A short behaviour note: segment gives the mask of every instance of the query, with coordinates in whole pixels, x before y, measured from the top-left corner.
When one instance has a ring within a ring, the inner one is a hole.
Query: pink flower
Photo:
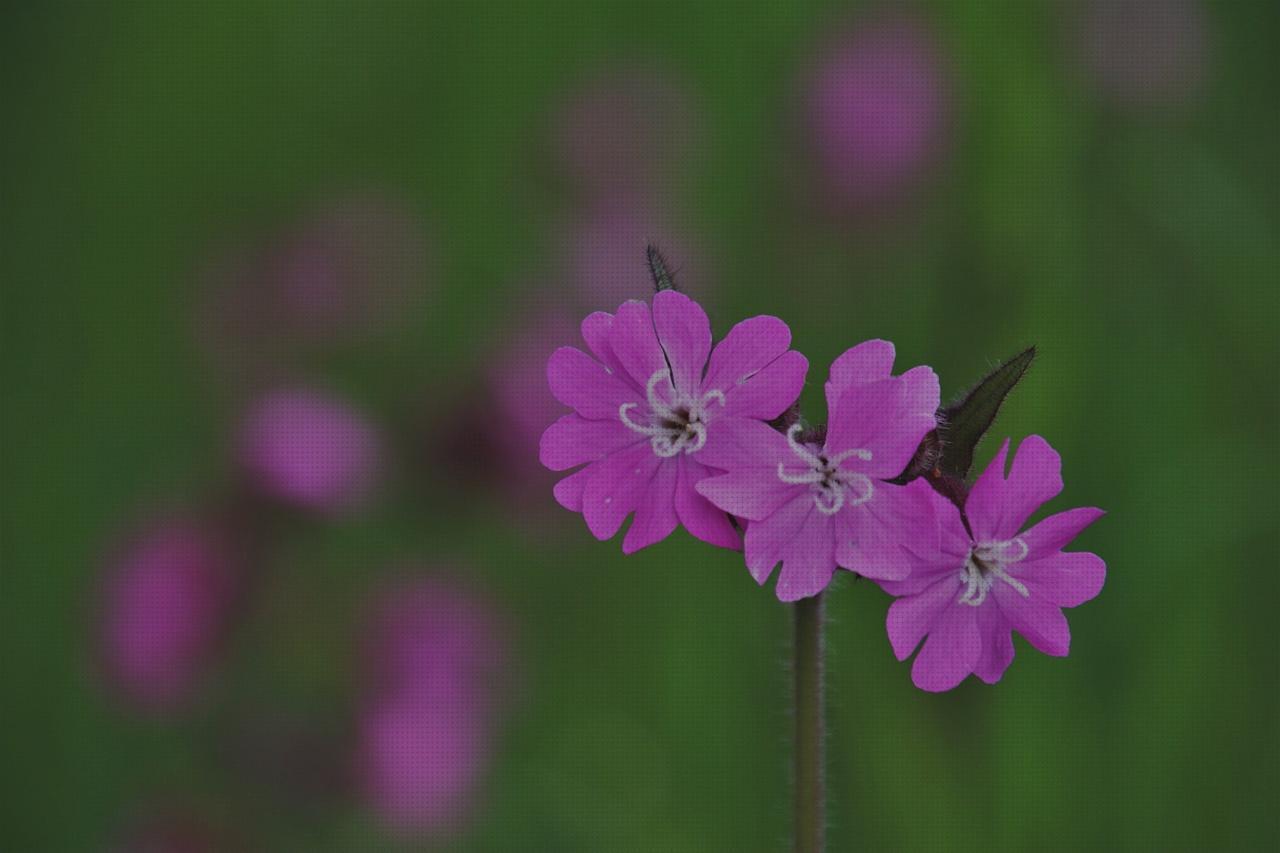
[[[489,764],[496,719],[504,693],[502,680],[508,677],[506,656],[508,645],[503,619],[485,598],[454,581],[432,578],[393,588],[375,604],[363,647],[365,693],[358,722],[359,740],[356,757],[356,776],[364,798],[391,830],[404,834],[449,834],[460,829],[476,798],[478,786]]]
[[[595,358],[577,349],[563,346],[553,354],[546,371],[554,396],[576,412],[563,416],[542,435],[540,458],[554,472],[585,466],[556,485],[555,496],[562,506],[581,514],[597,539],[610,539],[633,511],[636,516],[622,544],[627,554],[666,538],[680,524],[700,540],[725,547],[737,547],[740,539],[727,517],[696,491],[695,485],[710,473],[702,461],[709,451],[757,423],[779,416],[800,394],[808,364],[800,353],[790,350],[790,330],[779,318],[760,315],[737,324],[713,350],[708,317],[696,302],[676,291],[662,291],[654,295],[652,308],[640,301],[626,301],[614,315],[597,312],[583,320],[582,335]]]
[[[924,24],[908,16],[880,19],[842,36],[828,48],[813,73],[806,101],[812,146],[822,173],[824,187],[837,206],[852,206],[880,200],[905,188],[932,162],[940,146],[948,97],[941,53],[933,35]]]
[[[376,477],[380,446],[373,426],[362,415],[337,398],[315,390],[296,388],[279,390],[266,394],[248,410],[239,437],[241,463],[259,490],[283,502],[312,510],[336,511],[348,508],[365,496]]]
[[[850,349],[834,362],[825,388],[830,418],[824,441],[806,439],[797,423],[784,435],[759,422],[737,422],[715,446],[708,445],[707,464],[729,472],[700,481],[696,489],[718,507],[748,521],[745,543],[747,567],[762,585],[779,562],[783,563],[776,589],[779,600],[794,601],[823,591],[838,566],[875,579],[901,579],[910,571],[910,557],[898,546],[914,515],[927,507],[916,493],[883,481],[901,475],[925,433],[934,428],[939,396],[938,378],[929,367],[917,367],[897,377],[891,375],[895,349],[887,341],[871,340]]]
[[[176,518],[156,522],[136,537],[108,567],[101,591],[97,654],[109,687],[132,706],[151,712],[171,711],[190,699],[226,628],[237,575],[229,544],[211,528],[195,520]]]
[[[1097,508],[1079,508],[1052,515],[1026,531],[1018,533],[1029,516],[1061,491],[1060,457],[1042,437],[1032,435],[1022,442],[1006,479],[1005,472],[1008,439],[975,484],[964,505],[972,535],[954,504],[934,494],[921,479],[907,487],[929,498],[933,510],[909,545],[916,559],[910,578],[881,584],[896,599],[887,615],[887,631],[896,656],[904,661],[927,635],[911,673],[915,685],[929,691],[949,691],[972,672],[988,684],[998,681],[1015,655],[1010,632],[1015,629],[1042,653],[1065,657],[1070,643],[1070,630],[1061,608],[1074,607],[1097,596],[1105,580],[1105,564],[1096,554],[1060,550],[1103,513]]]
[[[316,349],[384,332],[399,319],[416,315],[430,271],[430,252],[423,224],[408,203],[391,196],[359,194],[329,202],[277,233],[254,236],[216,251],[204,273],[198,317],[198,335],[222,366],[257,377],[281,362],[292,362]]]

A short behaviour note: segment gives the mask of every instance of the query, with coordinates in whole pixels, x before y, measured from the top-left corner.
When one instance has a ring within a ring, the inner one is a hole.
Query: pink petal
[[[966,513],[972,526],[975,538],[981,541],[1002,541],[1014,537],[1030,515],[1041,505],[1060,493],[1063,486],[1060,472],[1061,462],[1058,453],[1040,436],[1032,435],[1023,440],[1018,448],[1007,480],[1004,469],[1009,443],[1007,438],[999,452],[977,480],[966,502]]]
[[[715,418],[708,423],[706,445],[695,455],[699,463],[707,467],[726,471],[744,467],[764,468],[773,472],[775,481],[778,462],[795,459],[784,435],[761,421],[745,417],[722,416]]]
[[[551,355],[547,368],[547,375],[552,393],[559,402],[573,409],[585,418],[618,420],[620,406],[629,402],[638,403],[640,399],[636,390],[609,372],[597,361],[574,347],[561,347]]]
[[[861,343],[845,352],[832,363],[828,380],[825,385],[828,413],[833,412],[839,399],[849,387],[873,382],[890,377],[895,356],[894,344],[885,340],[873,339]]]
[[[982,651],[973,672],[987,684],[993,684],[999,681],[1014,657],[1014,650],[1010,628],[998,607],[988,605],[974,608],[977,612],[978,627],[982,640]]]
[[[612,333],[609,340],[612,350],[625,371],[640,388],[644,388],[655,372],[667,370],[667,363],[656,334],[648,304],[633,300],[623,304],[614,316]]]
[[[622,381],[642,391],[643,386],[635,386],[633,382],[614,353],[609,341],[613,330],[613,315],[603,312],[594,312],[582,320],[581,331],[584,340],[594,356]]]
[[[1105,582],[1106,568],[1104,561],[1095,554],[1087,552],[1061,552],[1028,563],[1016,564],[1014,576],[1027,585],[1031,592],[1060,607],[1074,607],[1092,599],[1099,594]]]
[[[1105,514],[1103,510],[1095,508],[1077,508],[1046,517],[1019,537],[1024,541],[1029,550],[1025,560],[1029,562],[1058,553],[1088,526]]]
[[[777,476],[776,469],[757,467],[743,467],[722,475],[715,476],[702,480],[697,486],[697,492],[721,510],[735,516],[753,521],[762,521],[771,515],[783,504],[808,491],[807,486],[782,483]]]
[[[553,488],[553,493],[556,500],[561,506],[573,512],[581,512],[583,492],[587,481],[593,474],[592,466],[588,465],[574,473],[558,481]]]
[[[917,561],[906,547],[923,537],[931,537],[941,544],[944,534],[941,522],[935,517],[935,506],[928,483],[915,481],[907,486],[898,486],[886,483],[875,483],[872,500],[860,506],[847,509],[838,516],[846,522],[841,529],[835,558],[841,566],[869,578],[880,581],[901,581],[909,575]]]
[[[702,382],[702,376],[711,348],[711,332],[708,318],[702,308],[686,295],[672,290],[657,292],[653,300],[652,316],[660,344],[667,357],[674,375],[674,382],[677,390],[691,397],[699,392]]]
[[[924,637],[933,627],[940,614],[959,597],[961,584],[958,577],[939,579],[918,594],[897,598],[890,607],[886,619],[886,630],[896,657],[901,661],[909,657]]]
[[[619,421],[597,420],[587,420],[574,413],[561,417],[541,435],[539,459],[543,465],[553,471],[566,470],[581,464],[599,459],[624,447],[638,443],[648,451],[650,445]]]
[[[976,607],[955,604],[944,609],[935,622],[921,651],[915,660],[912,671],[913,683],[919,688],[932,692],[940,692],[952,689],[974,670],[982,651],[982,642],[977,623]]]
[[[664,460],[659,463],[656,471],[641,495],[636,510],[634,519],[623,541],[623,554],[630,554],[664,539],[674,531],[678,524],[674,500],[679,468],[678,460]]]
[[[733,327],[722,341],[717,344],[711,355],[706,376],[702,386],[704,390],[718,389],[724,391],[743,382],[781,356],[790,347],[791,335],[789,329],[783,321],[775,317],[763,315],[743,320]]]
[[[816,511],[812,497],[807,493],[800,493],[796,498],[762,521],[752,522],[747,528],[744,541],[746,565],[758,584],[763,584],[788,551],[790,543],[795,539],[810,514]]]
[[[1047,655],[1064,656],[1068,654],[1070,642],[1070,633],[1067,621],[1059,606],[1033,593],[1029,597],[1025,597],[1007,583],[998,580],[993,586],[991,592],[1001,611],[1013,629],[1023,636],[1036,648]]]
[[[788,351],[742,383],[725,390],[726,399],[723,409],[723,414],[749,417],[768,420],[778,417],[798,398],[803,387],[809,361],[797,351]]]
[[[621,526],[627,515],[637,508],[649,483],[662,460],[656,457],[647,443],[643,442],[615,453],[593,466],[595,472],[584,488],[582,504],[584,519],[593,535],[602,541],[611,538]]]
[[[915,368],[910,377],[895,377],[852,387],[845,391],[831,413],[826,444],[827,451],[833,454],[854,448],[866,449],[872,452],[871,461],[849,460],[849,467],[879,479],[891,479],[902,473],[925,434],[936,426],[936,377],[929,368]],[[930,376],[935,389],[932,395],[920,389],[930,383]],[[912,402],[920,408],[909,408],[908,394],[913,395]]]
[[[715,506],[696,490],[696,486],[708,478],[711,472],[691,457],[682,456],[679,467],[680,476],[675,495],[675,508],[681,524],[695,537],[710,544],[737,550],[742,549],[742,536],[734,528],[725,512]]]
[[[776,588],[777,599],[786,602],[792,602],[818,594],[829,584],[836,569],[834,558],[834,543],[829,526],[829,518],[815,509],[810,498],[811,510],[800,530],[786,548]]]

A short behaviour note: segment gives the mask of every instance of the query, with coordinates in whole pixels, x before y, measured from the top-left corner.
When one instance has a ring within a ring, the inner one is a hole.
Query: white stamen
[[[967,586],[957,602],[977,607],[982,604],[997,580],[1003,581],[1025,598],[1030,598],[1029,591],[1022,582],[1008,574],[1006,567],[1025,558],[1030,549],[1020,537],[1012,540],[977,544],[972,549],[960,571],[960,579]],[[1007,557],[1005,552],[1012,546],[1018,547],[1018,553]]]
[[[633,421],[629,412],[640,404],[632,402],[619,405],[618,418],[631,431],[649,438],[654,454],[662,458],[671,458],[680,453],[696,453],[705,445],[707,432],[705,420],[710,403],[726,404],[723,391],[716,389],[708,391],[700,398],[690,399],[679,394],[671,383],[674,402],[669,404],[659,396],[658,387],[664,379],[670,379],[669,371],[662,369],[652,375],[646,385],[646,399],[650,412],[651,423],[645,424]]]
[[[871,451],[860,448],[848,450],[829,458],[821,456],[799,442],[798,437],[802,430],[801,424],[793,424],[786,434],[788,445],[807,467],[806,471],[797,473],[787,471],[785,463],[778,463],[777,476],[781,482],[796,485],[811,484],[816,508],[825,515],[835,515],[846,505],[857,506],[870,500],[874,493],[874,486],[870,478],[861,473],[839,469],[840,463],[852,457],[868,462],[872,457]],[[851,487],[857,489],[851,497],[847,492]]]

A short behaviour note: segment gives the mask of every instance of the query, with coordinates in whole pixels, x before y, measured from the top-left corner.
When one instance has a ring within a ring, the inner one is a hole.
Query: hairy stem
[[[823,652],[823,597],[820,593],[815,597],[799,600],[794,606],[795,634],[794,638],[795,736],[794,772],[794,853],[822,853],[824,846],[825,820],[825,800],[823,756],[824,741]]]

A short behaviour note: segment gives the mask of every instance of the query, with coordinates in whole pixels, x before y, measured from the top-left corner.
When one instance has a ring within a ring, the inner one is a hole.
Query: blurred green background
[[[1098,504],[1110,513],[1076,543],[1105,557],[1110,575],[1101,596],[1070,614],[1071,656],[1051,660],[1022,643],[1004,681],[931,696],[914,689],[883,634],[887,595],[844,577],[829,597],[831,850],[1264,850],[1280,844],[1280,650],[1274,623],[1280,580],[1276,556],[1280,175],[1276,4],[1243,0],[1205,4],[1205,82],[1177,104],[1124,109],[1078,74],[1062,36],[1074,4],[956,1],[920,5],[948,57],[952,102],[945,156],[907,212],[884,220],[816,218],[796,196],[795,85],[828,28],[856,5],[825,3],[135,3],[6,5],[0,35],[3,460],[0,849],[94,851],[158,795],[232,829],[249,850],[402,850],[355,802],[299,803],[261,780],[246,782],[218,756],[219,715],[240,698],[343,713],[352,679],[351,633],[361,594],[398,560],[454,567],[491,591],[517,624],[516,691],[473,822],[443,846],[464,851],[770,851],[788,846],[788,609],[751,581],[737,554],[696,544],[683,532],[628,559],[563,510],[530,520],[489,492],[446,484],[399,464],[375,504],[332,522],[292,519],[271,556],[270,593],[250,609],[215,672],[212,700],[176,720],[152,721],[122,713],[102,697],[89,668],[91,586],[108,542],[149,507],[222,489],[237,393],[219,381],[193,336],[194,275],[210,245],[333,193],[371,185],[399,193],[431,224],[430,297],[397,333],[340,349],[309,369],[397,430],[407,448],[432,441],[401,416],[411,400],[447,411],[493,340],[519,324],[530,279],[556,279],[553,225],[571,204],[541,166],[553,105],[594,71],[637,58],[662,67],[692,96],[699,141],[663,198],[714,260],[713,331],[757,312],[783,316],[812,365],[804,402],[820,416],[824,367],[849,345],[874,336],[896,341],[900,365],[934,364],[948,397],[1030,342],[1041,355],[997,422],[997,435],[1043,434],[1063,453],[1066,490],[1053,509]]]

